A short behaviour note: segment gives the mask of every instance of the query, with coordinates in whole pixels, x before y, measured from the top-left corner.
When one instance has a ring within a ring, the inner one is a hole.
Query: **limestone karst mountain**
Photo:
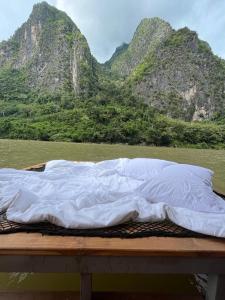
[[[173,30],[170,24],[158,18],[146,19],[142,20],[135,32],[132,41],[117,48],[111,59],[103,65],[99,64],[91,54],[87,41],[75,24],[66,14],[45,2],[35,5],[28,21],[23,24],[8,41],[0,42],[0,99],[24,101],[29,98],[30,101],[41,94],[48,95],[52,99],[58,99],[68,93],[67,101],[71,97],[83,99],[89,99],[105,89],[104,82],[111,82],[121,89],[129,89],[129,93],[139,101],[143,101],[168,116],[189,121],[193,120],[210,119],[216,114],[224,113],[225,107],[225,61],[214,55],[206,42],[200,40],[196,33],[184,28],[177,31]]]
[[[95,88],[96,79],[95,68],[96,61],[91,54],[86,40],[72,20],[64,13],[45,2],[34,5],[33,10],[27,22],[22,25],[9,40],[0,43],[0,70],[8,80],[12,79],[12,86],[20,92],[24,94],[28,91],[32,91],[54,93],[59,93],[63,90],[69,90],[73,91],[75,95],[90,96]],[[4,97],[4,87],[1,86],[5,83],[1,75],[2,79],[0,85],[1,89],[0,95]]]
[[[111,72],[124,79],[130,85],[133,95],[143,100],[150,105],[156,108],[161,112],[175,118],[181,118],[187,120],[193,120],[208,119],[212,118],[215,113],[222,113],[225,109],[225,61],[219,58],[213,54],[209,45],[198,38],[197,33],[185,28],[176,31],[171,28],[169,24],[157,18],[143,20],[136,31],[130,44],[117,49],[110,61],[106,63]]]

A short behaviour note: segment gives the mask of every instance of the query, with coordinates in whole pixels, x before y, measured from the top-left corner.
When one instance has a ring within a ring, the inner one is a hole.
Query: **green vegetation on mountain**
[[[225,109],[225,66],[224,61],[213,54],[208,44],[198,39],[197,33],[191,31],[187,28],[173,32],[160,46],[156,51],[150,51],[143,61],[131,73],[128,79],[128,83],[132,88],[134,95],[141,97],[143,101],[156,108],[162,113],[174,118],[180,118],[188,121],[192,120],[211,119],[215,113],[224,113]]]
[[[27,76],[26,71],[22,70],[18,70],[5,67],[0,69],[0,99],[4,99],[6,101],[11,101],[13,100],[22,101],[26,100],[30,92],[30,90],[26,84],[27,80]]]
[[[0,101],[0,138],[11,138],[58,141],[113,143],[141,144],[163,146],[184,146],[202,148],[225,148],[224,142],[225,138],[225,124],[215,124],[211,122],[187,122],[171,119],[158,113],[155,109],[150,107],[146,104],[139,102],[134,98],[125,93],[121,96],[121,91],[111,84],[108,84],[106,91],[102,91],[94,97],[84,101],[77,99],[73,100],[66,94],[60,98],[39,98],[34,102]]]
[[[124,44],[118,48],[110,60],[105,64],[110,68],[112,72],[119,75],[123,77],[129,75],[135,67],[142,63],[144,59],[148,54],[149,52],[154,51],[162,44],[162,42],[168,38],[172,32],[171,26],[166,22],[158,18],[154,18],[150,19],[143,19],[139,25],[130,44]]]
[[[110,60],[103,65],[99,64],[91,54],[87,41],[73,22],[66,14],[43,2],[35,6],[27,22],[22,25],[9,40],[0,43],[0,138],[45,140],[58,141],[142,144],[164,146],[177,146],[225,148],[225,62],[213,54],[208,44],[198,39],[197,34],[186,28],[174,32],[169,24],[158,18],[144,19],[138,27],[130,44],[124,44],[118,48]]]

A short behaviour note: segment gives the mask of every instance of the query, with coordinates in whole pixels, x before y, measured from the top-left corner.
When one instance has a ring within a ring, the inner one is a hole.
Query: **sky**
[[[136,28],[142,19],[146,17],[159,17],[169,22],[175,30],[186,26],[198,32],[200,38],[208,42],[214,53],[221,57],[225,58],[225,0],[47,0],[48,3],[67,13],[72,19],[87,39],[92,53],[100,63],[109,59],[117,47],[124,42],[130,42]],[[0,40],[7,40],[21,24],[27,20],[34,4],[42,1],[34,0],[0,0]]]

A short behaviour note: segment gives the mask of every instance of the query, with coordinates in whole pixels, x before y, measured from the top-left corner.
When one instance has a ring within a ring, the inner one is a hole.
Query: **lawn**
[[[122,145],[94,144],[83,144],[59,142],[26,141],[16,140],[0,140],[0,167],[9,167],[20,168],[54,159],[61,159],[87,161],[97,161],[122,157],[127,157],[131,158],[136,157],[147,157],[164,159],[184,163],[188,163],[203,166],[211,169],[215,172],[214,179],[214,187],[216,190],[225,194],[225,150],[210,150],[174,148],[159,147],[137,146]]]

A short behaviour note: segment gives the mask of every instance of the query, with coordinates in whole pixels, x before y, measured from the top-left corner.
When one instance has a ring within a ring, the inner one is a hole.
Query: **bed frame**
[[[17,234],[0,235],[0,272],[72,272],[81,274],[80,300],[90,300],[92,293],[92,273],[149,273],[156,274],[163,273],[184,274],[205,273],[209,274],[207,296],[207,300],[225,300],[225,240],[210,238],[159,238],[155,237],[131,239],[107,238],[68,237],[54,236],[43,236],[37,233],[15,233]]]
[[[44,236],[38,233],[14,233],[16,234],[0,235],[0,272],[44,272],[80,273],[81,277],[80,292],[80,300],[91,300],[92,296],[92,273],[147,273],[158,274],[162,273],[185,274],[205,273],[209,275],[206,300],[225,300],[225,239],[209,238],[183,238],[161,237],[153,237],[129,239],[112,238],[80,237]],[[33,170],[38,166],[34,166]]]

